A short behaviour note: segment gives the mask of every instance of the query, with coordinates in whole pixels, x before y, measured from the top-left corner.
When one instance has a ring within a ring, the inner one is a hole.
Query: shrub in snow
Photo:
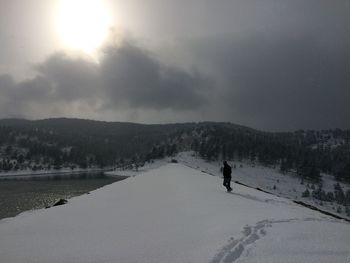
[[[346,206],[350,206],[350,190],[349,188],[346,192],[345,196],[344,205]]]
[[[331,192],[327,192],[327,201],[332,202],[334,201],[334,194]]]
[[[307,189],[302,193],[302,197],[304,197],[305,198],[310,196],[310,193],[308,189]]]
[[[345,209],[346,215],[350,217],[350,208],[347,206]]]
[[[342,213],[342,208],[339,206],[338,205],[337,212],[338,213]]]
[[[342,188],[339,183],[338,183],[334,185],[334,191],[335,199],[338,204],[343,204],[345,200],[345,195]]]
[[[324,190],[320,187],[316,190],[312,191],[312,197],[318,200],[323,201],[327,201],[327,195]]]

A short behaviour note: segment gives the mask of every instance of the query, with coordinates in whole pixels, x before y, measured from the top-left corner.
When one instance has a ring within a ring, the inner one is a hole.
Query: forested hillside
[[[227,125],[219,124],[214,124],[195,128],[195,134],[192,146],[192,149],[199,153],[201,157],[211,160],[220,158],[225,159],[248,159],[252,162],[258,162],[270,166],[279,166],[282,172],[287,172],[292,170],[302,177],[316,181],[320,179],[320,172],[328,173],[334,175],[339,180],[350,181],[350,131],[334,130],[312,131],[313,130],[279,133],[262,132],[246,128],[238,128]]]
[[[208,122],[176,124],[154,125],[114,122],[105,122],[77,119],[66,119],[62,118],[33,121],[14,119],[0,120],[0,169],[3,171],[29,169],[59,169],[63,167],[77,168],[116,166],[124,166],[132,164],[141,165],[145,162],[154,159],[174,155],[177,151],[192,150],[196,152],[202,157],[208,160],[228,159],[233,160],[248,160],[253,163],[258,162],[267,166],[279,167],[282,172],[292,172],[301,177],[313,181],[318,181],[322,172],[334,175],[337,180],[350,182],[350,130],[337,130],[283,132],[278,133],[264,132],[233,124]]]

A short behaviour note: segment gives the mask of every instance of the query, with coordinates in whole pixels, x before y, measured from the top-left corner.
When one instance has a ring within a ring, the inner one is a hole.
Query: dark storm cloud
[[[202,44],[196,47],[204,65],[206,60],[222,81],[221,100],[227,105],[225,114],[227,118],[242,122],[248,122],[261,128],[272,129],[322,128],[333,127],[350,127],[350,76],[349,72],[350,66],[350,52],[348,48],[332,49],[322,46],[318,40],[305,36],[298,38],[283,37],[274,39],[254,36],[241,39],[216,39],[206,46]]]
[[[144,42],[126,41],[117,48],[106,48],[98,64],[82,59],[74,59],[61,53],[53,55],[35,67],[35,76],[19,83],[7,75],[0,76],[0,116],[21,115],[32,117],[68,116],[102,118],[109,112],[109,120],[125,116],[124,120],[132,120],[127,116],[138,116],[132,121],[153,122],[172,120],[211,120],[235,122],[257,128],[280,130],[306,128],[350,128],[350,78],[350,0],[217,0],[189,0],[185,1],[157,0],[141,1],[137,0],[123,1],[115,0],[115,8],[120,17],[121,28]],[[46,34],[44,19],[34,12],[22,15],[22,1],[16,1],[17,16],[10,19],[8,8],[0,8],[0,40],[4,47],[0,51],[0,72],[14,72],[20,60],[33,61],[23,56],[29,52],[47,54]],[[35,10],[39,4],[27,4]],[[199,71],[190,71],[183,68],[195,68]],[[42,0],[30,0],[36,2],[49,3]],[[13,6],[12,0],[5,5]],[[16,40],[9,39],[14,33]],[[36,16],[37,23],[31,23]],[[35,34],[27,28],[34,28]],[[16,25],[15,31],[11,25]]]
[[[51,56],[44,62],[34,67],[36,71],[36,75],[32,78],[26,79],[17,84],[10,75],[4,75],[0,76],[0,108],[2,117],[23,117],[32,118],[38,115],[43,116],[53,114],[53,111],[59,115],[63,113],[68,102],[74,102],[78,100],[84,100],[94,99],[94,90],[98,81],[97,67],[92,63],[79,59],[72,59],[63,54],[59,53]]]
[[[103,84],[107,87],[106,92],[112,97],[109,106],[117,102],[126,101],[131,107],[144,108],[160,109],[191,110],[200,107],[207,100],[200,94],[208,88],[209,81],[197,73],[190,73],[178,68],[165,65],[154,59],[150,53],[137,47],[132,44],[128,43],[117,49],[107,49],[105,53],[106,54],[101,64],[102,76]]]
[[[50,83],[45,91],[48,95],[54,99],[58,99],[67,101],[88,98],[95,95],[98,91],[98,87],[100,83],[99,76],[99,69],[96,64],[82,59],[73,59],[63,53],[59,53],[51,56],[42,63],[35,67],[39,75],[47,79]]]
[[[42,105],[42,111],[46,112],[53,104],[60,114],[59,107],[64,108],[71,103],[85,102],[90,103],[91,108],[99,111],[121,108],[126,108],[130,107],[142,109],[160,110],[169,109],[179,111],[193,110],[201,106],[205,100],[201,94],[209,82],[199,74],[188,72],[178,67],[171,67],[160,62],[149,52],[137,46],[129,41],[125,41],[120,47],[107,47],[99,64],[83,59],[73,58],[61,53],[54,54],[40,64],[35,66],[36,76],[16,84],[9,75],[0,76],[0,84],[1,108],[3,117],[20,116],[27,116],[32,113],[27,110],[35,106]]]
[[[282,9],[279,4],[275,14],[251,31],[245,31],[238,34],[215,35],[205,37],[192,41],[190,51],[201,66],[205,70],[213,73],[220,82],[220,100],[225,107],[220,108],[221,115],[230,120],[259,128],[285,130],[304,128],[350,128],[350,71],[350,15],[350,3],[345,1],[334,2],[328,1],[298,1],[290,2],[286,1]]]
[[[241,62],[232,66],[232,74],[230,80],[233,88],[230,92],[230,97],[233,102],[233,108],[239,110],[245,115],[255,118],[257,122],[265,123],[266,127],[281,126],[295,129],[299,127],[309,128],[338,127],[350,124],[349,118],[350,110],[348,100],[350,96],[349,83],[350,53],[345,50],[334,52],[327,51],[317,45],[314,41],[303,38],[296,40],[285,39],[278,43],[270,44],[262,43],[256,48],[242,50],[242,56],[236,59]],[[234,87],[240,87],[236,91]]]

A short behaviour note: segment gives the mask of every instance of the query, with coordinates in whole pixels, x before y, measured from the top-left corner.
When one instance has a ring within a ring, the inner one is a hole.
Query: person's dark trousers
[[[232,189],[230,185],[231,179],[231,177],[224,177],[223,185],[227,188],[227,191],[231,191]]]

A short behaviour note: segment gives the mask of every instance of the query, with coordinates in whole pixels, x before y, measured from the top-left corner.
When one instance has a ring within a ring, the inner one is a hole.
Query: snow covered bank
[[[144,166],[140,167],[138,167],[137,171],[135,168],[131,169],[124,169],[126,170],[118,169],[112,170],[104,172],[105,175],[112,176],[129,176],[127,177],[135,176],[141,174],[142,174],[151,170],[156,169],[167,164],[171,162],[171,158],[162,158],[164,159],[160,159],[152,160],[152,162],[145,163]]]
[[[235,166],[232,172],[232,181],[238,181],[254,188],[259,188],[272,193],[275,195],[287,198],[292,200],[301,201],[307,204],[317,207],[318,209],[332,213],[344,218],[350,219],[350,218],[345,211],[345,207],[343,206],[342,213],[338,213],[337,209],[340,205],[335,202],[322,202],[312,197],[312,196],[304,198],[302,194],[307,188],[308,183],[304,182],[302,185],[300,178],[287,174],[280,173],[279,170],[259,165],[246,162],[231,161],[230,164]],[[193,152],[181,152],[176,158],[182,163],[188,166],[216,176],[221,176],[220,168],[223,164],[218,161],[212,162],[208,162],[200,158],[195,156]],[[323,188],[326,192],[334,190],[334,184],[338,183],[329,175],[322,174],[322,180]],[[339,183],[344,190],[350,189],[350,186],[340,182]],[[311,188],[308,189],[312,192]]]
[[[103,172],[107,170],[110,170],[110,168],[105,168],[107,169],[101,168],[93,168],[83,169],[77,168],[75,169],[69,169],[49,170],[36,170],[38,171],[28,170],[13,171],[7,172],[0,172],[0,179],[17,178],[22,177],[43,176],[52,176],[57,175],[72,174],[93,173],[99,172]]]
[[[348,246],[350,239],[350,224],[334,220],[316,212],[294,204],[290,201],[241,186],[235,185],[233,193],[229,194],[224,191],[219,177],[209,175],[179,164],[168,164],[159,168],[146,172],[140,176],[132,177],[82,196],[71,199],[67,205],[22,214],[17,217],[0,221],[0,262],[5,263],[35,263],[108,262],[211,262],[266,262],[350,262],[350,253]]]

